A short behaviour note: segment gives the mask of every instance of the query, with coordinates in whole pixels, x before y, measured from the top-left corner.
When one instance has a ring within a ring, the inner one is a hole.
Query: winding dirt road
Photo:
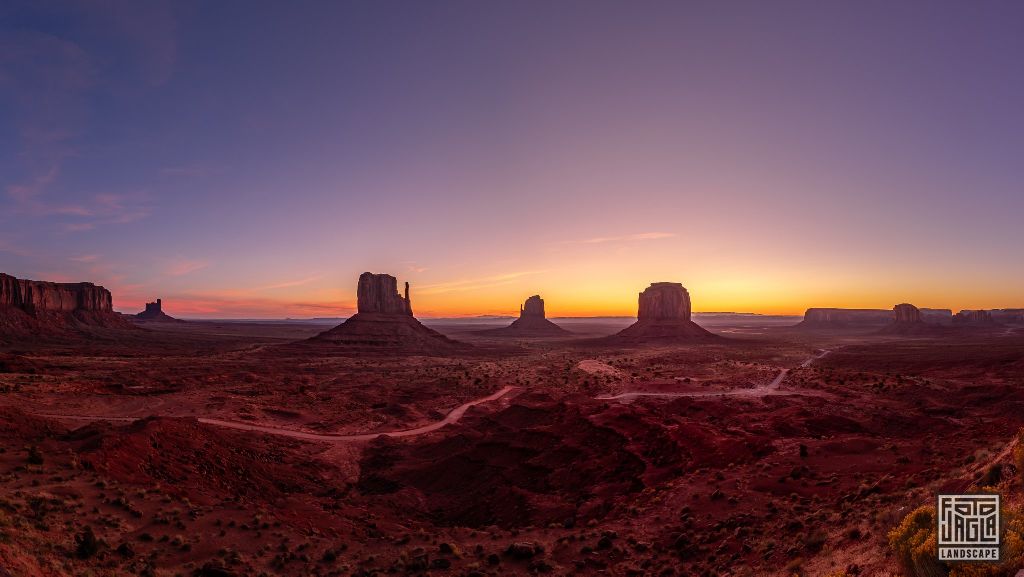
[[[459,421],[470,407],[500,399],[517,387],[507,386],[493,394],[467,402],[450,411],[442,420],[423,426],[411,429],[347,435],[315,433],[279,427],[195,416],[198,422],[209,425],[246,431],[253,431],[303,440],[327,442],[355,442],[372,440],[382,436],[401,437],[416,436],[432,432]],[[130,422],[139,421],[141,417],[117,417],[90,415],[37,414],[40,416],[63,420]]]
[[[615,395],[610,395],[595,397],[599,400],[614,400],[624,402],[629,402],[641,397],[677,398],[684,397],[697,398],[729,396],[746,397],[762,397],[770,395],[807,395],[812,393],[804,391],[778,391],[779,388],[791,369],[787,368],[782,368],[774,379],[766,385],[748,389],[736,389],[725,391],[657,392],[633,391],[626,392]],[[811,357],[800,363],[799,368],[805,368],[833,351],[824,349],[820,354]]]
[[[334,443],[370,441],[381,436],[408,437],[427,434],[459,421],[470,407],[498,400],[517,388],[512,386],[506,386],[493,394],[467,402],[450,411],[442,420],[416,428],[391,431],[356,434],[340,434],[318,433],[268,425],[218,419],[192,415],[202,424],[245,431],[257,432],[303,440]],[[790,371],[790,368],[782,368],[774,379],[765,385],[749,389],[711,392],[656,392],[632,391],[609,396],[599,396],[595,399],[628,402],[640,397],[660,397],[667,398],[690,397],[761,397],[769,395],[812,395],[811,391],[782,391],[778,390]],[[45,413],[36,413],[40,416],[61,420],[90,421],[134,422],[144,417],[128,416],[72,415]],[[800,368],[808,367],[815,361],[829,354],[832,350],[823,350],[820,354],[811,357],[801,363]]]

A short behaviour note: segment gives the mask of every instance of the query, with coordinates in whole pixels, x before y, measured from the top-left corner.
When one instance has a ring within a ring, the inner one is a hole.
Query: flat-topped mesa
[[[343,323],[310,339],[313,343],[328,343],[353,352],[377,352],[393,354],[439,354],[466,349],[468,345],[454,341],[423,325],[413,316],[409,292],[409,284],[405,282],[404,295],[398,293],[397,279],[390,275],[365,272],[360,275],[357,286],[357,312]]]
[[[893,321],[893,311],[889,309],[854,309],[832,308],[820,308],[814,307],[808,309],[805,313],[803,320],[798,326],[811,328],[820,327],[834,327],[883,325]]]
[[[691,303],[689,293],[681,283],[663,282],[655,282],[638,295],[638,320],[660,320],[675,319],[691,321]]]
[[[701,341],[718,340],[722,338],[707,331],[691,320],[691,300],[688,292],[681,283],[665,282],[655,282],[638,295],[638,321],[610,338],[618,340],[643,341]]]
[[[902,303],[894,306],[892,312],[892,320],[879,330],[877,334],[909,336],[937,336],[946,334],[947,327],[942,326],[941,321],[931,320],[926,315],[926,310],[931,317],[941,319],[941,315],[930,309],[921,309],[909,303]]]
[[[1010,323],[1015,324],[1024,323],[1024,309],[1017,308],[1015,309],[994,309],[989,311],[994,321],[998,323]]]
[[[940,325],[947,325],[952,323],[952,311],[949,309],[941,309],[919,308],[922,321],[926,323]]]
[[[45,333],[83,326],[125,327],[129,324],[117,313],[113,311],[111,293],[103,287],[88,282],[70,283],[59,283],[21,279],[0,272],[0,332],[19,333]]]
[[[158,298],[155,302],[146,303],[144,312],[139,314],[144,314],[153,315],[162,314],[162,299]]]
[[[360,275],[357,288],[357,313],[376,313],[381,314],[413,316],[409,294],[409,282],[405,283],[404,296],[399,294],[397,288],[397,279],[393,276],[386,274],[377,274],[365,272]]]
[[[19,279],[0,272],[0,306],[14,307],[32,315],[45,312],[64,313],[72,313],[78,311],[101,312],[113,313],[111,293],[103,287],[86,282],[74,283],[60,283]]]
[[[916,306],[908,303],[902,303],[894,306],[893,310],[895,322],[901,324],[923,323],[921,312]]]
[[[953,322],[960,325],[980,326],[993,325],[997,324],[990,311],[986,310],[960,310],[953,318]]]

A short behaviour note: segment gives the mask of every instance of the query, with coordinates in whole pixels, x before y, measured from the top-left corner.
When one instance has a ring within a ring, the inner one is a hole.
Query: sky
[[[357,277],[363,271],[390,273],[412,284],[413,308],[422,316],[511,314],[532,293],[544,296],[549,316],[635,315],[637,293],[653,281],[683,282],[696,310],[798,313],[811,306],[888,308],[899,302],[954,309],[1024,307],[1024,225],[1024,3],[1008,1],[710,2],[244,1],[9,1],[0,4],[0,272],[39,280],[96,282],[112,290],[115,309],[134,313],[159,296],[167,313],[181,317],[260,318],[347,316],[353,312]]]

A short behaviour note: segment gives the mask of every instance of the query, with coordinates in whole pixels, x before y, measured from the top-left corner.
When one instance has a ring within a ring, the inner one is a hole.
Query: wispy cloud
[[[181,166],[170,166],[161,168],[159,171],[160,176],[167,177],[204,177],[221,171],[218,169],[201,165],[185,165]]]
[[[406,265],[406,269],[410,272],[419,273],[425,272],[429,268],[420,266],[416,263],[412,261],[404,261],[402,264]]]
[[[0,252],[6,253],[22,257],[31,257],[35,256],[33,251],[18,245],[12,243],[4,239],[0,239]]]
[[[325,275],[316,275],[296,280],[289,281],[257,287],[255,290],[271,290],[306,285],[322,278]]]
[[[100,225],[129,223],[148,217],[151,212],[150,207],[140,203],[139,195],[125,195],[106,193],[96,194],[79,203],[69,203],[55,202],[46,197],[46,190],[58,179],[60,169],[55,165],[45,172],[23,182],[8,185],[6,189],[7,196],[12,200],[14,212],[40,217],[67,217],[75,220],[59,223],[58,228],[65,232],[79,232],[91,230]]]
[[[584,244],[597,244],[613,242],[626,242],[667,239],[676,237],[678,234],[663,232],[647,232],[637,234],[602,237],[598,237],[576,241],[568,241]]]
[[[69,261],[70,260],[81,263],[92,263],[98,261],[102,255],[94,254],[85,254],[79,256],[69,257]]]
[[[326,317],[350,315],[355,309],[355,303],[350,300],[333,298],[318,302],[299,302],[251,296],[240,295],[233,291],[204,291],[166,296],[164,300],[166,307],[178,316],[191,316],[233,318],[281,318],[286,316],[295,317]]]
[[[420,286],[416,291],[420,294],[439,294],[457,292],[471,291],[509,284],[515,280],[522,277],[536,275],[545,272],[544,270],[533,270],[509,273],[480,278],[460,280],[448,282],[425,285]]]
[[[179,257],[168,263],[164,270],[165,274],[172,276],[181,276],[189,274],[208,267],[211,263],[206,260],[202,260],[188,259]]]

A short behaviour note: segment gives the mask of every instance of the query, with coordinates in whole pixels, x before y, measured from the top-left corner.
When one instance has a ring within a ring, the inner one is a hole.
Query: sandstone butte
[[[343,350],[415,353],[432,354],[468,348],[465,344],[453,340],[425,326],[414,317],[409,294],[409,284],[405,283],[403,295],[398,293],[396,278],[390,275],[365,272],[360,275],[357,286],[357,312],[341,324],[312,338],[309,342],[335,345]]]
[[[477,334],[499,337],[526,337],[567,336],[572,334],[546,318],[544,300],[538,295],[532,295],[520,307],[519,318],[514,321],[507,327],[482,331]]]
[[[618,340],[637,341],[659,340],[670,341],[711,341],[723,339],[699,326],[691,320],[691,303],[689,293],[681,283],[665,282],[655,282],[638,295],[638,321],[610,338]]]
[[[163,312],[162,307],[162,299],[158,298],[155,302],[146,303],[145,310],[133,316],[136,320],[148,322],[185,322],[170,316]]]

